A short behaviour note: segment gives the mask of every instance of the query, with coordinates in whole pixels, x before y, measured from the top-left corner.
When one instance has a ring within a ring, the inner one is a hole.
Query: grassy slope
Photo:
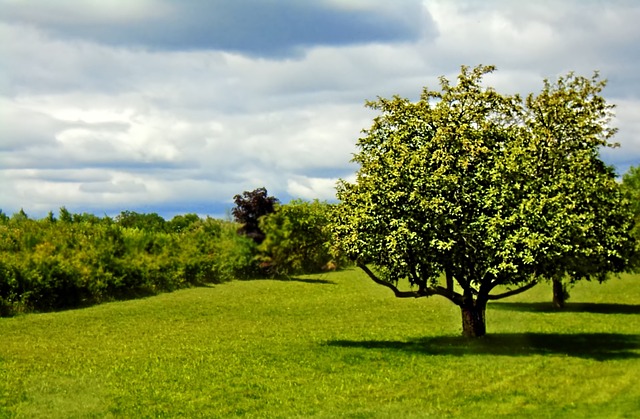
[[[197,416],[316,417],[435,417],[463,415],[469,417],[632,417],[640,411],[640,277],[628,277],[601,285],[588,283],[576,285],[565,313],[549,309],[550,286],[540,286],[522,295],[490,305],[488,312],[488,337],[470,343],[460,338],[460,310],[444,299],[396,300],[388,291],[368,281],[359,271],[347,271],[286,281],[237,281],[209,288],[195,288],[135,301],[118,302],[80,310],[0,319],[0,416],[29,418]]]

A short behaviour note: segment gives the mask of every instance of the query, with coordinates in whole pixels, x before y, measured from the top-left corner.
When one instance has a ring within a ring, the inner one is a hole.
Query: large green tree
[[[570,74],[553,83],[545,81],[542,93],[522,99],[519,95],[504,95],[482,85],[482,77],[495,69],[491,66],[463,67],[455,85],[442,76],[439,91],[424,89],[417,103],[397,96],[367,103],[380,114],[357,144],[359,149],[353,160],[360,166],[354,182],[339,181],[336,194],[341,202],[333,226],[335,247],[348,253],[374,281],[393,290],[397,297],[443,296],[461,308],[463,335],[475,337],[486,334],[485,311],[488,301],[504,298],[527,290],[544,278],[604,278],[606,273],[624,270],[634,245],[629,233],[632,220],[614,173],[599,157],[599,147],[609,146],[614,131],[608,127],[612,109],[599,94],[604,85],[596,75],[589,79]],[[404,291],[398,284],[406,279],[412,287]]]

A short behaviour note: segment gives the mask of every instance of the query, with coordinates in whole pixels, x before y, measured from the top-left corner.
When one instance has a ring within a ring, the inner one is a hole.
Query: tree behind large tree
[[[631,202],[630,206],[636,221],[634,232],[636,239],[640,238],[640,166],[631,166],[626,173],[623,174],[622,179],[622,185],[623,189],[628,195]]]
[[[608,146],[614,131],[608,128],[612,109],[599,94],[605,83],[568,74],[554,83],[545,82],[542,92],[523,100],[518,96],[503,95],[481,85],[482,76],[495,68],[481,65],[473,69],[463,67],[455,86],[443,77],[440,91],[424,90],[418,103],[399,97],[368,102],[368,106],[381,112],[359,142],[354,161],[360,165],[355,182],[340,181],[336,192],[341,203],[333,228],[336,246],[349,254],[374,281],[393,290],[397,297],[443,296],[461,308],[463,335],[476,337],[486,334],[485,311],[488,301],[508,297],[533,287],[541,278],[604,278],[607,272],[619,272],[627,266],[634,242],[629,233],[632,221],[613,171],[599,157],[599,147]],[[407,279],[413,288],[405,291],[398,289],[398,280]]]
[[[630,206],[634,217],[635,223],[632,233],[633,237],[635,238],[637,243],[640,241],[640,166],[632,166],[623,174],[622,181],[622,188],[630,201]],[[637,251],[634,255],[634,269],[637,270],[640,266],[640,251]]]
[[[580,235],[568,230],[556,240],[555,247],[571,245],[566,243],[577,238],[590,241],[590,245],[580,247],[585,251],[599,244],[599,240],[607,237],[607,232],[598,230],[608,227],[603,217],[613,216],[606,210],[620,201],[619,193],[600,193],[600,189],[591,184],[606,186],[607,182],[612,184],[611,189],[617,189],[611,180],[615,177],[614,169],[606,165],[598,158],[599,147],[607,146],[617,130],[610,125],[613,105],[607,103],[601,93],[606,84],[605,80],[600,80],[597,73],[590,79],[570,73],[552,83],[545,79],[542,91],[537,95],[530,94],[526,99],[527,123],[535,139],[548,143],[544,157],[535,162],[536,187],[545,188],[544,193],[562,198],[565,202],[560,202],[548,210],[559,213],[569,202],[569,210],[565,213],[574,220],[567,220],[567,228],[582,228]],[[560,262],[566,267],[551,278],[553,294],[553,305],[557,308],[562,308],[568,295],[567,284],[583,278],[591,279],[589,272],[599,272],[596,278],[601,281],[605,279],[606,261],[585,254],[580,258],[566,258]],[[570,175],[570,182],[566,182],[559,172]],[[558,179],[548,186],[544,179]],[[585,261],[590,265],[603,266],[602,270],[589,265],[585,270]],[[583,207],[575,211],[570,207],[576,205]],[[606,220],[610,223],[617,220]]]

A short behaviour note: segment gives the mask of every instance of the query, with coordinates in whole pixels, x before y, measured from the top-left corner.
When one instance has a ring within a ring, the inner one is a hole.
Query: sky
[[[395,95],[417,99],[423,87],[437,88],[440,75],[454,80],[462,65],[496,64],[498,70],[484,79],[502,93],[539,92],[544,78],[553,79],[570,71],[589,77],[597,70],[609,83],[603,95],[616,106],[617,148],[602,150],[602,158],[621,174],[640,163],[640,23],[640,0],[548,0],[526,1],[489,0],[0,0],[0,209],[8,216],[22,209],[34,219],[65,206],[70,212],[114,216],[125,210],[159,214],[168,219],[179,214],[193,213],[228,218],[234,195],[264,187],[284,204],[292,199],[334,201],[336,180],[352,178],[357,168],[350,162],[363,129],[369,128],[376,113],[364,106],[366,100]]]

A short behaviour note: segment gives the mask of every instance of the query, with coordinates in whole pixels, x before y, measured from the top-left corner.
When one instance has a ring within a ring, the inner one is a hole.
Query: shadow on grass
[[[248,279],[248,281],[267,281],[267,280],[271,281],[292,282],[304,283],[311,284],[321,284],[336,285],[337,283],[333,281],[322,279],[310,279],[306,278],[286,277],[267,277],[263,278],[258,278]]]
[[[564,355],[574,357],[593,359],[600,361],[616,359],[625,359],[640,358],[640,335],[632,335],[608,333],[558,334],[525,333],[497,333],[474,339],[448,336],[416,339],[408,341],[367,341],[339,340],[329,341],[326,345],[337,347],[392,350],[431,355],[451,355],[456,356],[477,355],[523,356],[538,355]]]
[[[565,307],[560,309],[553,307],[550,302],[537,302],[533,303],[519,302],[492,302],[488,307],[492,309],[542,313],[586,313],[609,314],[640,314],[640,305],[621,304],[611,303],[565,303]]]

